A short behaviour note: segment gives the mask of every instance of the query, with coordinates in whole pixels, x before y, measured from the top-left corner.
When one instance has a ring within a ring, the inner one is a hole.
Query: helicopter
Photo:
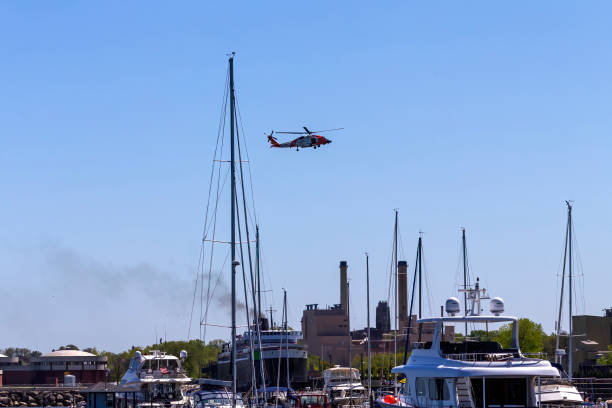
[[[273,135],[275,131],[272,130],[270,134],[263,133],[267,136],[270,143],[270,147],[281,148],[291,148],[295,147],[297,152],[301,148],[306,148],[311,147],[316,148],[326,144],[332,143],[332,140],[315,133],[320,133],[341,130],[344,128],[329,129],[320,131],[310,131],[307,127],[303,126],[304,132],[276,132],[278,134],[289,134],[302,135],[288,142],[280,143],[277,140]]]

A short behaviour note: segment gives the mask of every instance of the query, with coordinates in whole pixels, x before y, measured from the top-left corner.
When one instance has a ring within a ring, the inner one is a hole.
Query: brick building
[[[367,341],[369,340],[372,353],[394,353],[394,341],[390,323],[390,312],[388,303],[384,301],[379,302],[376,311],[376,328],[371,328],[371,340],[366,338],[367,329],[357,330],[352,330],[349,337],[349,324],[347,311],[348,299],[348,275],[347,270],[348,266],[346,261],[340,261],[340,303],[324,309],[320,309],[317,304],[306,305],[301,322],[304,342],[310,355],[316,355],[331,364],[337,364],[343,366],[349,366],[349,351],[348,342],[351,337],[351,354],[353,358],[358,355],[366,353]],[[405,333],[410,320],[410,345],[418,341],[423,342],[431,341],[433,337],[434,323],[427,323],[417,326],[415,314],[408,318],[408,304],[407,299],[398,303],[399,309],[398,317],[400,329],[397,338],[397,346],[398,352],[403,351],[406,337]],[[402,297],[407,297],[407,263],[403,261],[398,261],[398,294]],[[454,335],[454,326],[446,326],[444,330],[444,341],[453,341]]]

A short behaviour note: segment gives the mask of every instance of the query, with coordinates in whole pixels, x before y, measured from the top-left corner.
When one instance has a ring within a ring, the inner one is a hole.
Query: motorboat
[[[544,402],[543,394],[538,392],[545,380],[560,379],[560,372],[549,361],[527,356],[521,352],[519,344],[519,319],[511,316],[502,316],[504,305],[502,298],[492,298],[490,304],[491,315],[481,315],[480,303],[485,291],[479,288],[477,283],[474,289],[464,289],[471,304],[471,310],[463,316],[457,316],[460,310],[459,300],[453,297],[446,301],[447,317],[425,318],[417,320],[417,324],[433,323],[435,327],[432,342],[417,342],[412,344],[412,352],[406,364],[394,367],[391,372],[404,375],[406,379],[403,391],[399,397],[403,403],[415,407],[467,407],[471,408],[504,407],[532,407]],[[488,329],[492,324],[508,324],[511,329],[510,347],[504,349],[499,342],[485,340],[471,341],[467,338],[460,343],[442,341],[444,326],[456,324]]]
[[[135,401],[129,401],[124,392],[117,396],[121,399],[126,399],[126,402],[131,403],[133,408],[155,407],[188,408],[189,402],[181,388],[192,381],[183,369],[181,363],[187,356],[186,351],[181,351],[180,358],[155,349],[149,354],[143,354],[139,351],[134,352],[134,356],[130,361],[128,369],[119,383],[123,388],[135,390]]]
[[[296,406],[299,408],[329,408],[328,397],[326,393],[321,390],[307,390],[296,393],[296,400],[297,398]]]
[[[343,367],[338,365],[325,370],[323,374],[324,380],[324,386],[323,391],[328,395],[328,399],[332,407],[346,407],[363,406],[367,405],[367,394],[365,389],[361,382],[359,370],[355,368]]]
[[[233,395],[231,391],[232,382],[213,379],[209,379],[201,378],[196,381],[200,388],[192,390],[187,393],[191,408],[232,408],[233,400],[235,400],[235,407],[243,407],[244,403],[241,396],[239,394]]]

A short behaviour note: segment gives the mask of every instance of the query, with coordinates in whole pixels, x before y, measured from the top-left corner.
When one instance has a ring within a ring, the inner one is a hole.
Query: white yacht
[[[133,357],[130,361],[128,369],[120,381],[120,385],[136,389],[135,401],[130,400],[124,395],[119,395],[118,398],[125,398],[127,405],[136,408],[152,407],[181,408],[189,406],[189,401],[183,393],[182,387],[192,381],[182,368],[181,363],[187,356],[186,351],[181,351],[180,358],[156,350],[144,356],[140,351],[136,351]]]
[[[189,398],[190,404],[189,408],[232,408],[233,401],[235,401],[235,407],[240,408],[245,407],[242,398],[239,394],[234,395],[231,391],[232,382],[219,380],[202,378],[195,381],[199,385],[199,389],[194,389],[187,392],[187,397]]]
[[[537,391],[540,400],[543,406],[579,406],[583,405],[584,401],[582,396],[575,386],[569,380],[563,380],[553,379],[552,381],[548,380],[543,382]]]
[[[367,394],[365,389],[361,382],[359,370],[355,368],[341,367],[337,365],[325,370],[323,374],[324,380],[324,386],[323,390],[328,396],[328,400],[332,407],[362,406],[367,403]]]
[[[465,289],[472,306],[470,314],[466,316],[456,316],[459,312],[459,301],[455,298],[451,298],[446,301],[447,317],[419,319],[416,323],[435,323],[435,330],[432,342],[422,343],[414,343],[411,355],[406,365],[394,367],[392,372],[405,375],[406,381],[400,398],[403,403],[416,407],[467,407],[471,408],[504,407],[534,407],[544,405],[544,398],[539,402],[542,392],[542,383],[546,380],[559,378],[561,373],[546,360],[526,357],[521,351],[519,345],[518,317],[501,316],[504,310],[503,300],[498,297],[491,300],[491,315],[487,316],[480,315],[481,290],[476,285],[476,289]],[[512,329],[510,348],[504,348],[496,341],[465,341],[461,343],[442,342],[442,334],[445,325],[466,324],[480,328],[487,328],[491,324],[501,323],[510,324]]]

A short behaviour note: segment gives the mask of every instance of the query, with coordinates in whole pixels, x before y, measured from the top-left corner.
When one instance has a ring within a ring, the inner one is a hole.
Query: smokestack
[[[409,320],[408,313],[408,299],[407,292],[408,288],[407,281],[408,283],[407,265],[407,261],[398,261],[398,294],[397,292],[398,300],[398,315],[400,334],[408,325]]]
[[[341,307],[346,313],[348,310],[348,303],[347,280],[347,261],[340,261],[340,299]]]

